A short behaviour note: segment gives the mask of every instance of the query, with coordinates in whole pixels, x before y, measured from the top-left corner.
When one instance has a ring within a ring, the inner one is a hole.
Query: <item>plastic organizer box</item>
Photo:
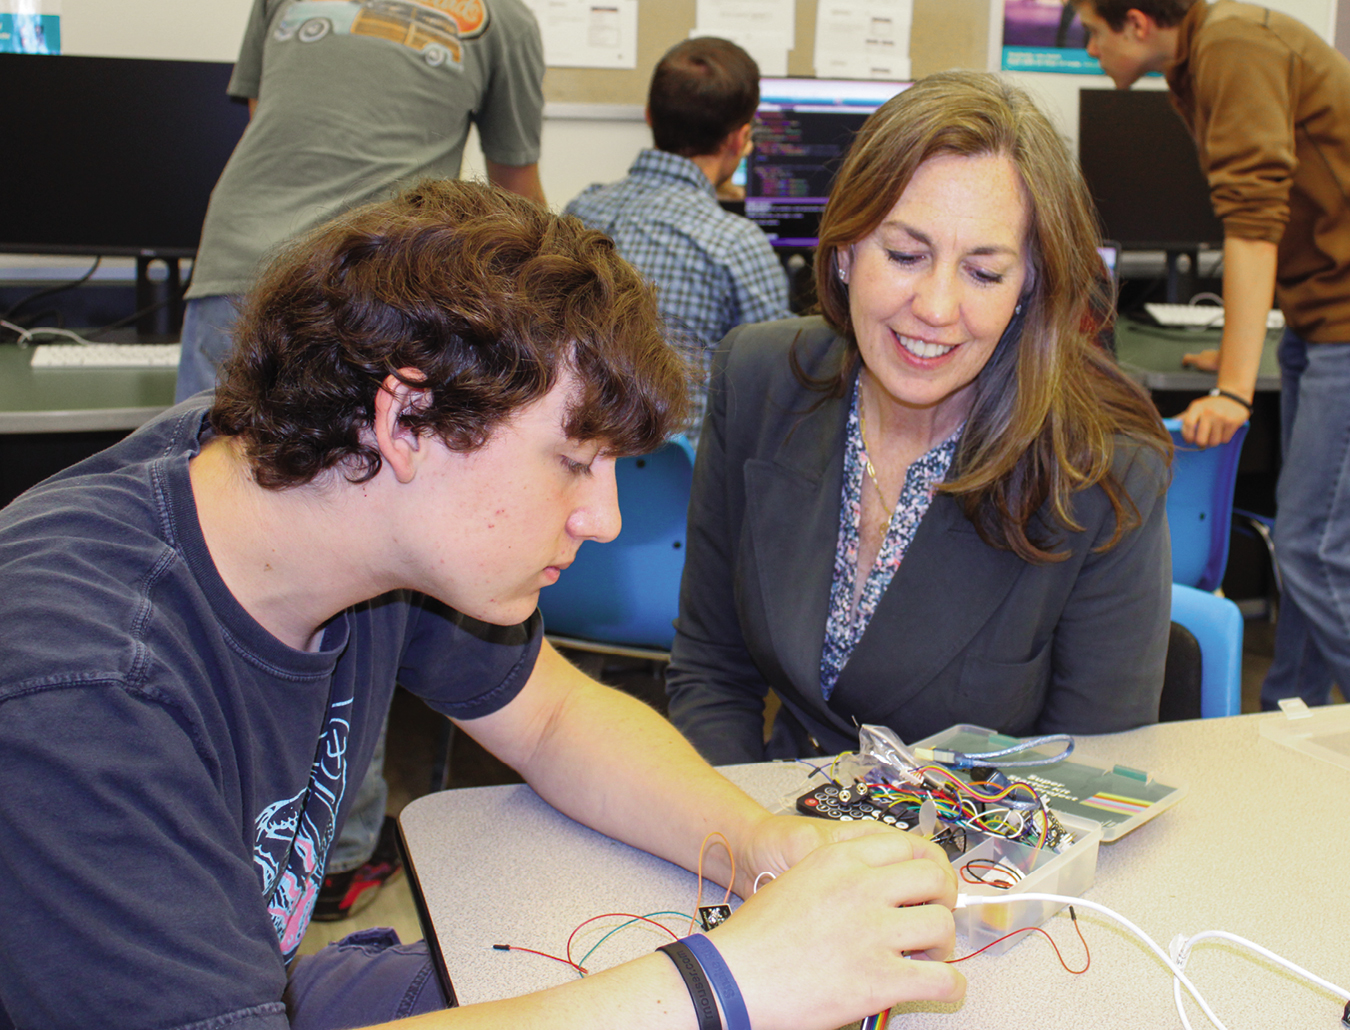
[[[1082,895],[1094,882],[1099,844],[1115,840],[1184,797],[1187,787],[1161,783],[1146,772],[1118,765],[1109,768],[1070,758],[1054,765],[1006,769],[1009,778],[1028,782],[1046,798],[1062,824],[1074,834],[1074,842],[1060,852],[1035,849],[991,834],[953,862],[958,867],[984,859],[1006,862],[1024,873],[1010,889],[963,881],[960,888],[967,895],[1049,893],[1073,897]],[[1028,902],[1020,904],[973,906],[955,912],[956,928],[975,951],[1016,930],[1042,925],[1066,906],[1054,902]],[[1018,740],[975,725],[961,724],[909,745],[973,753],[1001,749],[1015,744]],[[1019,934],[989,948],[989,954],[1002,954],[1029,935]],[[1026,755],[1055,753],[1057,746],[1041,752],[1031,748]]]

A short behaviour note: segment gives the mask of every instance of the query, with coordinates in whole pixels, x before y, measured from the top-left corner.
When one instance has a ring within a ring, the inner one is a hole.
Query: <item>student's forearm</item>
[[[487,175],[490,183],[546,206],[546,201],[540,177],[537,163],[523,166],[504,165],[485,159]]]
[[[1223,289],[1224,301],[1224,328],[1221,342],[1217,386],[1250,401],[1253,395],[1267,332],[1266,319],[1272,305],[1275,284],[1277,246],[1272,242],[1229,237],[1225,240]]]
[[[655,953],[546,991],[427,1014],[382,1025],[380,1030],[496,1030],[506,1026],[545,1027],[555,1030],[691,1030],[698,1025],[689,995],[672,962],[663,954]]]
[[[1200,447],[1214,446],[1227,442],[1248,418],[1266,334],[1266,319],[1273,297],[1276,272],[1277,248],[1273,243],[1228,236],[1224,248],[1224,274],[1225,324],[1219,353],[1217,386],[1243,402],[1224,396],[1202,397],[1191,403],[1181,417],[1183,439]]]
[[[699,842],[709,833],[718,830],[728,837],[741,860],[748,835],[769,813],[707,764],[676,730],[650,707],[631,697],[593,683],[546,645],[538,673],[562,677],[569,685],[564,702],[539,735],[539,745],[516,767],[549,803],[581,823],[693,870],[697,867]],[[708,849],[704,871],[724,885],[731,873],[725,849],[718,847]],[[757,873],[740,868],[736,879],[743,894]]]

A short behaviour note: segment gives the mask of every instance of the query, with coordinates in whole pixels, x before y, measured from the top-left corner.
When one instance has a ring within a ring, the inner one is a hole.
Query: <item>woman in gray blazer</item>
[[[719,348],[695,474],[680,612],[668,681],[671,719],[710,761],[724,763],[855,750],[858,723],[888,724],[907,742],[964,721],[1008,732],[1113,732],[1156,720],[1169,624],[1170,558],[1164,499],[1171,444],[1150,401],[1096,344],[1097,312],[1107,310],[1092,204],[1066,146],[1025,94],[991,75],[952,72],[923,80],[875,112],[854,141],[824,217],[815,273],[823,316],[739,328]],[[764,701],[771,687],[783,703],[768,746],[763,743]]]

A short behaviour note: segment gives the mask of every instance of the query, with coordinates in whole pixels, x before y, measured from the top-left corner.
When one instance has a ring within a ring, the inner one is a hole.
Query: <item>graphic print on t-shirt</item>
[[[427,64],[435,68],[447,64],[457,69],[462,63],[461,41],[481,35],[488,28],[489,12],[482,0],[295,0],[285,11],[273,31],[273,38],[281,43],[293,39],[303,44],[317,42],[332,34],[380,38],[419,51]]]
[[[337,816],[346,786],[347,752],[352,700],[348,698],[330,705],[307,786],[295,796],[267,805],[255,820],[254,860],[260,875],[269,913],[284,957],[289,960],[305,933],[324,874],[327,854],[335,836]]]

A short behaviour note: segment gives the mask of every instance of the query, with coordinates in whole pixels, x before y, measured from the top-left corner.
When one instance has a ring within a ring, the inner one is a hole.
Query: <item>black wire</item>
[[[100,266],[103,257],[99,256],[95,258],[93,266],[81,277],[55,286],[44,288],[22,298],[9,308],[0,314],[0,318],[7,320],[13,320],[14,313],[29,303],[41,298],[54,295],[77,288],[89,280]]]
[[[92,339],[112,330],[124,327],[138,320],[143,316],[153,313],[165,307],[175,298],[171,295],[133,313],[125,318],[82,334],[87,339]],[[177,299],[181,301],[192,284],[192,278],[196,268],[194,263],[193,271],[179,287]]]

